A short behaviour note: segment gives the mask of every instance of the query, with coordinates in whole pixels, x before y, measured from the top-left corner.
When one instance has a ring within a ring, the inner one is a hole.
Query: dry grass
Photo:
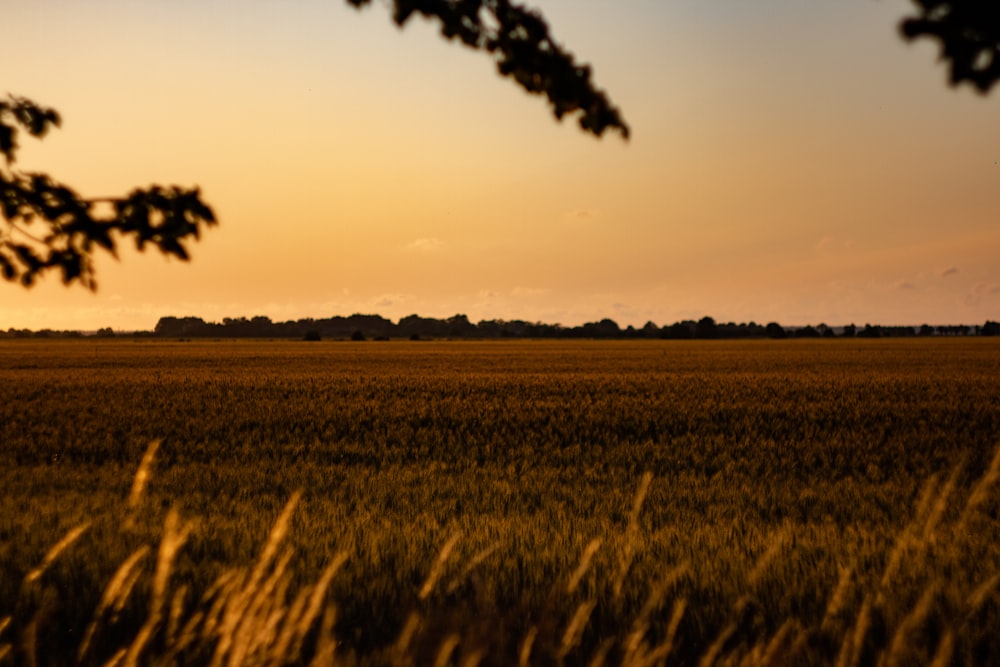
[[[671,664],[756,667],[795,664],[826,664],[840,666],[954,665],[957,651],[966,651],[958,663],[966,663],[975,638],[971,621],[987,605],[998,606],[998,572],[972,590],[949,591],[961,604],[946,604],[943,592],[955,587],[932,557],[935,545],[948,544],[945,560],[952,564],[964,559],[964,547],[978,539],[969,526],[995,520],[978,510],[996,498],[993,464],[958,504],[957,471],[942,485],[932,478],[925,486],[910,522],[901,530],[881,575],[866,582],[858,581],[852,568],[844,568],[831,589],[819,622],[787,617],[774,631],[749,629],[747,620],[759,602],[757,589],[769,568],[794,559],[794,532],[782,529],[744,575],[745,587],[734,601],[730,617],[707,643],[685,637],[684,618],[689,605],[680,584],[690,573],[688,564],[672,567],[662,579],[650,585],[645,602],[620,636],[589,637],[591,616],[621,596],[623,573],[642,544],[638,534],[642,505],[654,481],[651,475],[641,476],[623,534],[624,540],[611,571],[610,598],[586,596],[566,616],[555,606],[543,611],[520,640],[515,661],[520,665],[567,665],[642,667]],[[348,553],[336,554],[313,582],[294,582],[289,566],[295,554],[286,544],[301,493],[295,492],[278,515],[256,560],[247,567],[226,570],[200,594],[172,584],[176,560],[196,529],[173,509],[167,513],[152,572],[143,575],[140,565],[153,549],[145,544],[122,563],[105,587],[81,642],[72,653],[76,664],[132,667],[136,665],[329,665],[358,662],[358,654],[337,650],[346,643],[336,632],[337,604],[330,594],[331,582],[348,559]],[[455,533],[441,548],[416,596],[417,602],[388,651],[368,656],[363,662],[397,667],[504,664],[508,658],[492,655],[498,638],[467,633],[460,621],[436,638],[427,634],[439,609],[429,604],[462,537]],[[37,635],[47,619],[35,600],[28,599],[15,615],[0,616],[0,663],[47,664],[51,661]],[[31,598],[57,560],[77,543],[87,525],[70,530],[23,579],[23,596]],[[139,629],[111,643],[99,641],[115,627],[123,610],[131,604],[141,577],[148,578],[148,601]],[[569,604],[604,543],[599,538],[589,542],[564,587],[553,581],[553,591],[563,591],[557,604]],[[464,576],[497,549],[493,548],[472,557],[462,570]],[[905,602],[916,586],[922,591],[909,609]],[[148,474],[150,459],[145,457],[136,476]]]

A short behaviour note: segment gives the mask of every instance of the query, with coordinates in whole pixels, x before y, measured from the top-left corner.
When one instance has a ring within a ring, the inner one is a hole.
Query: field
[[[88,340],[0,342],[0,664],[228,664],[463,665],[1000,665],[1000,344],[990,339],[768,341],[504,342],[166,341]]]

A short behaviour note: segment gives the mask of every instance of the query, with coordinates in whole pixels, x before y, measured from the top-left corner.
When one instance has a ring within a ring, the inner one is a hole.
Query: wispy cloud
[[[444,242],[440,239],[432,237],[426,238],[419,238],[412,241],[404,246],[408,251],[417,252],[431,252],[440,250],[445,246]]]
[[[959,273],[958,267],[954,266],[950,266],[946,268],[939,271],[939,277],[945,278]]]
[[[979,306],[982,302],[984,298],[991,298],[1000,294],[1000,285],[993,283],[976,283],[966,295],[965,300],[966,305],[971,306]]]
[[[520,287],[516,287],[511,290],[510,295],[513,297],[535,297],[542,296],[550,292],[550,290],[546,288]]]
[[[832,236],[827,235],[822,237],[815,243],[814,248],[819,251],[851,250],[856,246],[855,241],[848,239],[838,239]]]
[[[579,208],[567,212],[565,215],[566,220],[571,221],[582,221],[598,219],[601,215],[601,210],[593,208]]]
[[[648,312],[644,312],[627,303],[619,302],[611,303],[611,309],[616,319],[635,320],[643,319],[644,315],[647,319],[651,316]]]
[[[918,289],[916,285],[911,282],[903,280],[901,280],[894,283],[893,288],[900,290],[914,290]]]
[[[373,300],[373,305],[379,308],[389,308],[393,306],[399,306],[410,299],[408,295],[396,293],[388,293],[377,296]]]

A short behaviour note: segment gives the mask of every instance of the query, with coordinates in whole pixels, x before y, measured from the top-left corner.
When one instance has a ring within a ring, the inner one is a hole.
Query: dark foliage
[[[878,338],[1000,336],[1000,323],[988,321],[981,325],[889,326],[866,324],[862,329],[853,324],[837,327],[822,324],[786,328],[776,322],[763,325],[753,322],[717,322],[707,316],[698,321],[685,320],[661,327],[649,321],[640,330],[630,326],[623,329],[612,319],[572,326],[520,320],[481,320],[474,324],[462,313],[443,320],[412,315],[402,318],[396,323],[379,315],[355,314],[317,319],[312,318],[275,322],[265,316],[223,318],[222,322],[210,322],[198,317],[161,317],[153,330],[132,332],[131,336],[180,339],[205,338],[235,338],[365,340],[495,339],[510,338],[541,339],[597,339],[610,340],[667,339],[678,340],[719,338],[728,340],[802,338]],[[84,336],[78,331],[11,329],[0,331],[0,338],[67,338]],[[92,334],[100,337],[117,335],[109,327]]]
[[[441,34],[447,39],[457,39],[470,48],[485,51],[492,56],[501,75],[512,79],[529,93],[546,96],[556,119],[579,113],[578,121],[581,128],[598,136],[608,129],[617,131],[626,139],[631,131],[616,107],[612,105],[604,92],[593,86],[590,66],[577,63],[572,55],[550,37],[548,25],[540,13],[507,0],[392,0],[393,19],[400,28],[414,15],[418,14],[440,23]],[[370,4],[371,0],[346,0],[352,5],[359,8]]]
[[[967,81],[985,94],[1000,78],[1000,4],[986,0],[913,0],[918,10],[917,15],[908,17],[901,23],[900,29],[904,37],[909,40],[923,37],[937,40],[940,44],[941,57],[949,67],[949,80],[952,86]]]
[[[765,326],[755,323],[718,323],[708,315],[698,321],[686,320],[661,327],[650,321],[640,329],[629,327],[623,329],[613,320],[607,318],[573,327],[520,320],[482,320],[473,325],[463,313],[444,319],[429,318],[413,315],[401,318],[398,323],[377,315],[356,314],[320,319],[306,318],[295,321],[275,322],[264,316],[226,318],[220,323],[207,322],[199,317],[161,317],[152,335],[164,338],[300,338],[311,334],[331,339],[450,339],[545,338],[572,339],[758,339],[855,337],[876,338],[889,337],[896,338],[917,336],[917,327],[867,325],[860,330],[854,325],[841,326],[838,331],[826,324],[786,329],[774,321]],[[976,336],[1000,335],[1000,324],[988,321],[983,325],[943,325],[936,327],[925,325],[918,330],[921,336]],[[32,337],[31,332],[7,331],[7,337]],[[49,332],[49,335],[63,335],[63,332]]]
[[[0,150],[5,160],[0,169],[0,206],[6,225],[0,228],[0,272],[6,280],[31,286],[39,276],[51,270],[59,270],[66,285],[76,281],[91,289],[96,288],[92,253],[99,247],[116,256],[117,238],[130,236],[141,251],[150,243],[161,252],[184,260],[188,259],[185,241],[199,237],[202,226],[216,224],[213,212],[201,199],[199,190],[155,185],[145,189],[136,189],[121,198],[87,199],[43,173],[25,173],[14,168],[19,130],[40,138],[61,121],[58,113],[24,98],[11,96],[0,102]]]

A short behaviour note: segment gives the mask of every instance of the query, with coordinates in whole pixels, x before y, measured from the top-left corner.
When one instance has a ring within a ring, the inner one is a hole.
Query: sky
[[[527,0],[545,14],[555,40],[593,67],[595,81],[620,108],[632,131],[631,140],[585,135],[572,120],[557,123],[544,102],[498,76],[489,57],[446,41],[423,19],[397,30],[383,1],[359,12],[342,0],[1,0],[4,28],[3,90],[58,109],[64,124],[41,141],[23,138],[17,167],[46,172],[88,197],[117,196],[151,184],[198,186],[221,222],[190,247],[190,263],[135,251],[127,239],[118,258],[98,255],[96,294],[51,275],[30,290],[0,282],[0,328],[151,330],[161,316],[231,317],[265,315],[277,321],[358,313],[527,320],[574,325],[609,317],[623,326],[713,317],[721,322],[804,324],[978,324],[1000,316],[1000,91],[984,97],[967,87],[949,88],[934,43],[903,43],[896,27],[911,5],[893,0]]]

